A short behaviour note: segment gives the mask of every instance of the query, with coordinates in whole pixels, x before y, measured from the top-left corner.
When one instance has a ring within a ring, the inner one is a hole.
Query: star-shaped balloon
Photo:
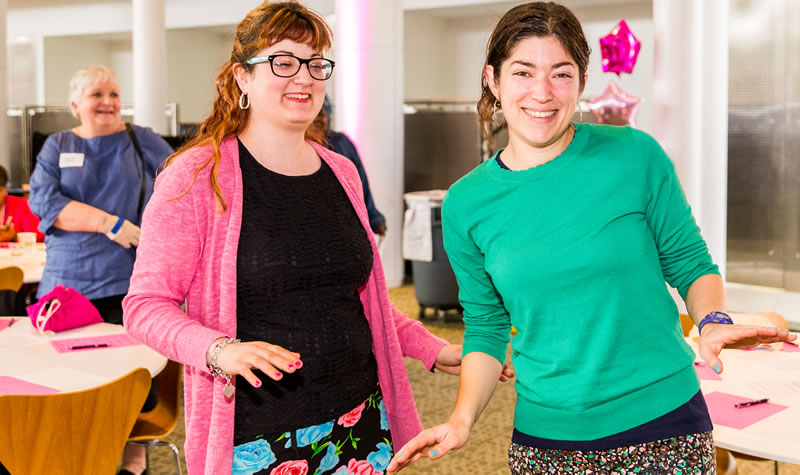
[[[641,44],[639,40],[632,33],[624,19],[622,19],[607,36],[600,38],[600,43],[602,58],[602,67],[604,72],[614,72],[619,76],[621,72],[631,73],[635,65]]]
[[[591,111],[595,117],[597,123],[613,125],[627,125],[636,126],[636,115],[642,99],[639,97],[632,96],[627,93],[618,87],[616,83],[612,80],[602,94],[586,101],[587,106]]]

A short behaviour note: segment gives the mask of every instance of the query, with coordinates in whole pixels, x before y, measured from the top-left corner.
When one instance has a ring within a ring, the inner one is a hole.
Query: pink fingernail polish
[[[302,362],[298,360],[295,364],[296,367],[300,367],[304,364]]]
[[[290,369],[291,369],[295,366],[292,364],[288,364],[287,368]]]
[[[261,382],[260,381],[256,381],[254,385],[256,386],[254,387],[259,387],[261,386]]]
[[[278,378],[282,377],[282,373],[278,372],[276,372],[275,375],[276,378]]]

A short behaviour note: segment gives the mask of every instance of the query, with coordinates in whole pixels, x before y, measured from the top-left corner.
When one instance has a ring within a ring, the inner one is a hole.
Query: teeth
[[[552,111],[542,112],[535,111],[525,110],[526,113],[534,117],[541,118],[546,118],[555,115],[556,111]]]
[[[310,96],[310,94],[286,94],[286,98],[287,97],[295,99],[308,99]]]

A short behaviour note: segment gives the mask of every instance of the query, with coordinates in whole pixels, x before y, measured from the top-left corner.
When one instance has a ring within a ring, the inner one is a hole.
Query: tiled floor
[[[481,475],[508,474],[506,451],[510,441],[515,395],[512,382],[499,385],[495,394],[475,428],[467,445],[459,451],[435,462],[425,459],[418,462],[402,473],[409,475],[435,474],[446,475],[476,474]],[[458,387],[458,378],[438,373],[432,375],[417,361],[407,359],[407,367],[422,421],[426,427],[443,422],[448,416],[454,403]],[[434,333],[455,343],[463,341],[463,326],[457,318],[443,320],[431,317],[425,320],[425,325]],[[390,290],[390,297],[397,307],[416,319],[419,310],[412,285]],[[158,449],[151,458],[151,475],[175,473],[170,449]],[[738,461],[738,467],[740,475],[766,475],[774,473],[772,462]],[[781,475],[800,475],[800,466],[781,463],[779,467]],[[182,419],[170,440],[182,449],[184,435]],[[800,453],[800,442],[797,449]]]

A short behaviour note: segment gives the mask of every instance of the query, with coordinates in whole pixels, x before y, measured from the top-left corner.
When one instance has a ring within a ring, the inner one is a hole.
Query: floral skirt
[[[252,441],[234,446],[232,475],[258,474],[279,475],[346,475],[350,474],[367,475],[382,473],[386,468],[393,455],[393,450],[387,414],[380,387],[360,405],[338,418],[325,423],[271,436],[259,437]]]
[[[513,443],[509,449],[509,464],[512,474],[519,475],[572,473],[577,474],[701,474],[716,474],[716,464],[713,440],[710,432],[688,435],[607,450],[589,451],[578,451],[547,449],[539,449]]]

